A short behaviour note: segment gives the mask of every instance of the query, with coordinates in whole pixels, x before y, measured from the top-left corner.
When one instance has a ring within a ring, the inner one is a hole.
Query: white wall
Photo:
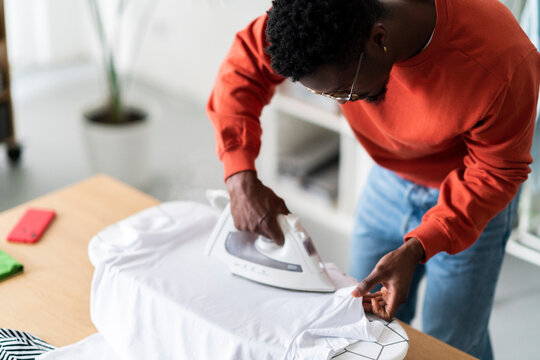
[[[265,12],[271,5],[271,0],[126,0],[127,6],[121,34],[120,46],[115,46],[119,53],[119,66],[123,72],[134,69],[134,76],[180,94],[184,94],[200,102],[206,101],[211,89],[219,66],[231,44],[235,33],[246,26],[251,20]],[[14,72],[36,67],[47,68],[85,59],[101,64],[101,55],[97,40],[96,30],[90,12],[87,0],[6,0],[6,9],[9,55]],[[119,0],[98,0],[102,8],[108,32],[114,27],[117,19],[115,12]]]
[[[24,70],[29,68],[53,66],[72,62],[88,56],[88,36],[89,24],[85,20],[86,0],[5,0],[6,29],[8,40],[8,51],[11,67],[15,70]]]
[[[253,19],[266,11],[270,6],[270,0],[207,0],[203,2],[190,2],[175,0],[158,0],[158,4],[154,15],[142,44],[142,50],[135,66],[136,74],[178,93],[185,94],[199,101],[206,101],[212,87],[219,66],[230,46],[236,32],[243,28]]]

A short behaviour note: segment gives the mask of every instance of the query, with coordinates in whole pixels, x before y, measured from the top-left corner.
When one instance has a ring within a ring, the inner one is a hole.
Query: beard
[[[377,105],[381,103],[385,98],[387,91],[387,83],[385,83],[385,84],[379,93],[375,94],[377,95],[369,96],[365,97],[364,100],[369,103],[371,103]]]

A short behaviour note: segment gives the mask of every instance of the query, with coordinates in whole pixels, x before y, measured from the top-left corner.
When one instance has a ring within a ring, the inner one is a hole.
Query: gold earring
[[[383,46],[383,49],[386,54],[387,51],[387,47],[385,46]]]

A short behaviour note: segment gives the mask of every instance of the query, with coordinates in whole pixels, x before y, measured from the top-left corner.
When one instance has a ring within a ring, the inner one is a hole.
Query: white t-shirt
[[[90,259],[95,267],[91,298],[91,317],[100,334],[99,342],[106,342],[121,359],[195,359],[199,360],[276,359],[328,359],[348,345],[359,340],[376,340],[385,324],[375,321],[371,322],[365,317],[361,300],[350,296],[352,287],[344,288],[333,294],[310,293],[284,290],[263,285],[232,275],[224,263],[204,255],[204,247],[218,216],[215,210],[205,205],[187,202],[172,202],[153,207],[109,227],[94,237],[89,246]],[[334,269],[333,273],[346,285],[351,281]]]

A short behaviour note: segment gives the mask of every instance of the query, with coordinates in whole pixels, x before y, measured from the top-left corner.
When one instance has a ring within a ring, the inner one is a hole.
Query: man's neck
[[[430,40],[434,30],[436,22],[435,0],[380,0],[390,11],[388,16],[393,23],[394,28],[392,46],[396,48],[397,57],[395,62],[400,62],[412,57],[422,51]]]

